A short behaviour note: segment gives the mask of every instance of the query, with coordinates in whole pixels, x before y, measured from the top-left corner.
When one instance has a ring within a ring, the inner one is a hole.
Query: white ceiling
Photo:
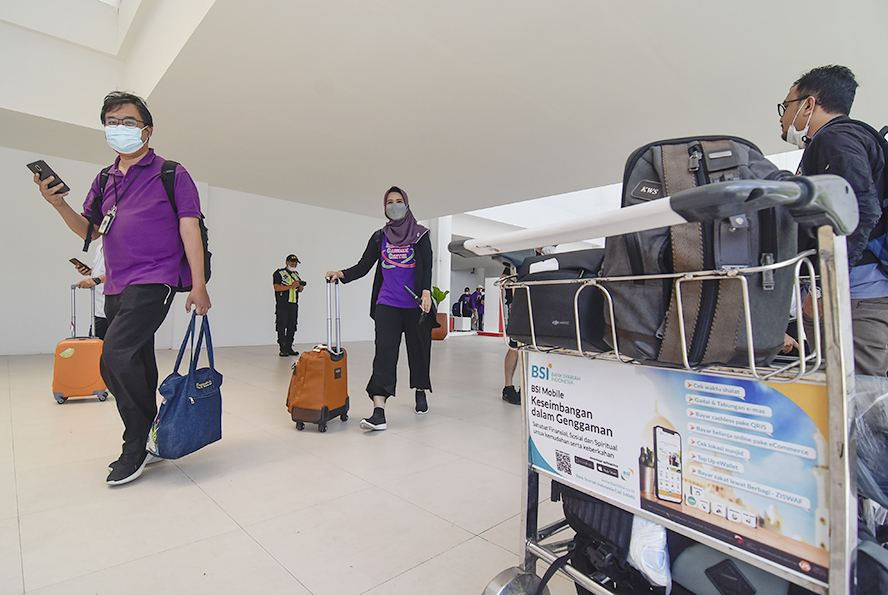
[[[888,20],[888,1],[850,0],[840,5],[822,0],[760,0],[697,2],[682,0],[423,0],[215,0],[153,87],[130,89],[147,97],[157,126],[152,144],[163,156],[183,162],[196,179],[222,187],[379,217],[383,190],[397,184],[409,193],[417,218],[429,218],[620,182],[625,157],[636,147],[655,139],[702,134],[729,134],[747,137],[768,153],[783,151],[775,108],[794,79],[812,66],[843,62],[855,71],[861,84],[853,115],[880,125],[888,123],[885,24]],[[101,163],[111,161],[93,112],[94,125],[22,107],[22,94],[35,93],[34,102],[48,100],[14,81],[0,95],[0,145]],[[97,115],[104,90],[67,87],[57,101],[83,100]],[[121,1],[135,27],[151,19],[143,13],[173,7],[169,0],[142,1],[136,16],[130,0]],[[130,58],[123,49],[116,59],[124,63]]]

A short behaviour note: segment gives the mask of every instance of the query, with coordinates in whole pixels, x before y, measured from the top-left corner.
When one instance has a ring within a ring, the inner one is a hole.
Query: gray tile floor
[[[424,595],[480,594],[495,574],[518,563],[520,491],[523,476],[520,409],[501,401],[503,359],[506,349],[499,338],[469,336],[434,343],[429,415],[417,417],[406,382],[387,408],[388,431],[369,433],[358,428],[359,419],[372,413],[364,388],[372,358],[372,342],[348,343],[351,407],[349,421],[334,420],[323,435],[310,425],[297,432],[284,406],[292,359],[279,358],[273,346],[216,349],[217,368],[224,374],[223,440],[179,461],[168,461],[149,467],[138,481],[114,489],[104,484],[108,463],[118,456],[122,427],[113,400],[73,399],[59,406],[51,396],[52,355],[0,356],[0,594],[201,594]],[[573,584],[558,576],[550,586],[552,595],[574,594]],[[172,368],[174,352],[158,351],[161,378]],[[558,505],[543,503],[543,522],[556,518]],[[403,353],[399,378],[408,377]]]

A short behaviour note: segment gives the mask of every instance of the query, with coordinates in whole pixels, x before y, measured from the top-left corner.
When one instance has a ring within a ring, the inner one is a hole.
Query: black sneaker
[[[416,414],[421,415],[427,414],[429,410],[426,396],[424,390],[415,390],[415,410]]]
[[[132,481],[138,478],[142,473],[146,464],[148,455],[147,451],[143,451],[133,454],[124,453],[120,458],[111,465],[112,469],[105,482],[110,485],[121,485]]]
[[[149,466],[160,462],[166,460],[151,453],[146,451],[147,453],[145,464],[145,466]],[[109,464],[108,469],[109,472],[112,472],[120,462],[120,458]]]
[[[380,407],[375,407],[372,417],[362,419],[359,426],[363,429],[377,431],[385,430],[387,427],[385,417],[384,408]]]
[[[295,350],[291,349],[289,351],[289,355],[292,356],[298,356],[299,354],[299,352]]]
[[[504,387],[502,394],[502,399],[508,403],[515,405],[521,405],[520,392],[512,385]]]
[[[289,357],[291,354],[287,351],[281,351],[279,354],[280,357]]]

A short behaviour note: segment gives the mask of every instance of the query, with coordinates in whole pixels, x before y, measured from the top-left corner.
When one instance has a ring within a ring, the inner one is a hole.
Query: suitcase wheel
[[[319,432],[326,432],[327,430],[326,424],[322,424],[319,424],[318,429]]]
[[[107,391],[102,390],[104,391],[96,391],[95,394],[99,401],[103,402],[107,399],[108,395]]]
[[[297,430],[301,431],[304,430],[305,425],[304,422],[300,421],[298,421],[297,420],[296,425]]]
[[[53,395],[56,401],[60,404],[64,403],[67,399],[62,393],[53,393]]]
[[[346,421],[348,420],[348,415],[344,413],[340,416],[341,421],[345,422]]]

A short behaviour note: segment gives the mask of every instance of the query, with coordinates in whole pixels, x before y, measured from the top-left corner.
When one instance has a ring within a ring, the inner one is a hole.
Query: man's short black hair
[[[858,84],[852,71],[848,67],[837,65],[829,65],[812,69],[797,80],[793,85],[797,90],[799,97],[813,96],[817,99],[817,103],[828,113],[848,115],[854,100]]]
[[[120,91],[113,91],[107,95],[104,99],[101,115],[101,121],[104,126],[106,112],[113,111],[124,104],[132,104],[137,108],[141,119],[146,126],[153,126],[153,119],[144,99],[133,94]]]

